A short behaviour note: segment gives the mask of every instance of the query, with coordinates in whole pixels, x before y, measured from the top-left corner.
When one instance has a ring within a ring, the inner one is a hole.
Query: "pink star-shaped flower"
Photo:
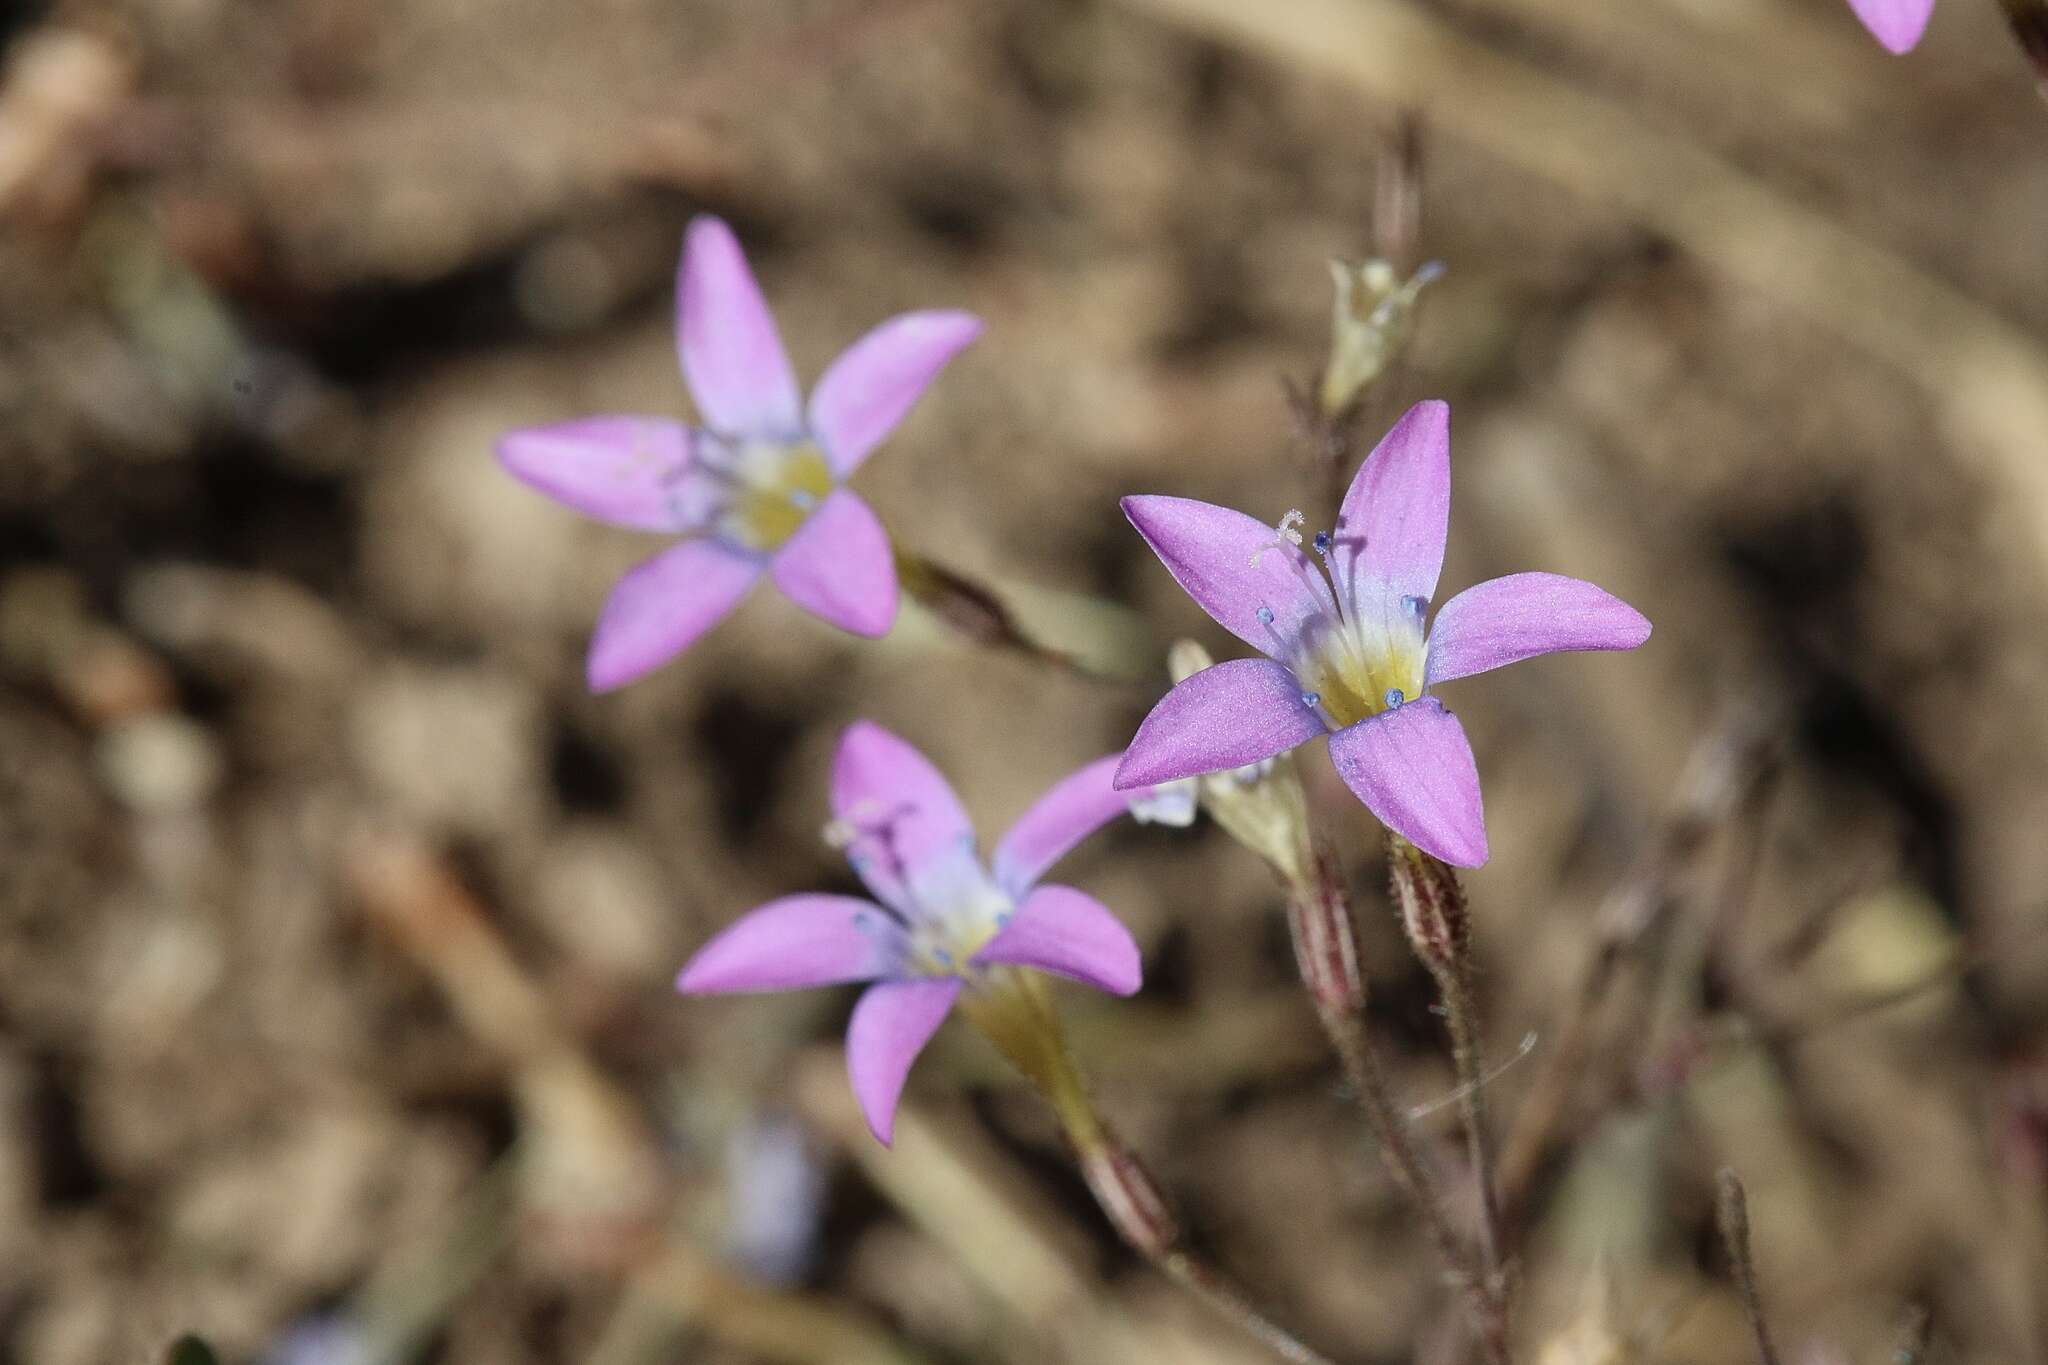
[[[627,572],[603,606],[590,646],[586,677],[597,692],[622,686],[676,656],[731,610],[764,572],[799,606],[852,633],[880,637],[893,624],[899,598],[892,549],[874,511],[843,484],[904,416],[946,363],[981,332],[979,320],[963,311],[922,311],[898,315],[869,332],[830,364],[805,405],[772,317],[735,237],[720,219],[700,216],[689,226],[677,286],[677,338],[682,370],[703,422],[700,428],[649,416],[601,416],[512,431],[500,440],[497,455],[511,474],[563,504],[610,524],[683,536],[678,543]]]
[[[748,913],[702,947],[678,976],[678,989],[687,993],[774,991],[857,981],[872,982],[855,1007],[847,1033],[847,1058],[852,1085],[872,1132],[886,1145],[891,1141],[895,1110],[910,1067],[962,992],[983,989],[993,968],[1032,966],[1127,996],[1141,986],[1140,955],[1128,932],[1109,910],[1080,890],[1038,880],[1064,853],[1147,794],[1119,791],[1110,782],[1120,758],[1100,758],[1056,784],[1004,835],[984,864],[969,817],[944,777],[910,743],[865,720],[849,727],[838,746],[831,783],[832,827],[844,841],[851,864],[876,899],[826,894],[795,895],[773,901]]]
[[[1651,626],[1640,613],[1592,584],[1550,573],[1521,573],[1481,583],[1451,598],[1424,627],[1445,554],[1450,492],[1448,405],[1426,401],[1409,410],[1364,462],[1346,494],[1334,534],[1316,532],[1313,558],[1302,552],[1293,512],[1278,530],[1241,513],[1194,500],[1155,496],[1126,497],[1123,510],[1183,588],[1217,622],[1268,657],[1223,662],[1185,679],[1161,700],[1141,725],[1115,777],[1118,787],[1150,785],[1250,764],[1328,733],[1332,758],[1345,783],[1385,825],[1445,862],[1476,867],[1489,856],[1474,755],[1458,720],[1427,690],[1437,684],[1554,651],[1632,649],[1647,640]]]

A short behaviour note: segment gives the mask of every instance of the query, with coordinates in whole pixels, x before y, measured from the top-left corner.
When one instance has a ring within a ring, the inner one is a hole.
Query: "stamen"
[[[1402,607],[1405,612],[1419,621],[1422,617],[1427,606],[1427,599],[1413,595],[1404,595],[1401,600]]]
[[[1319,693],[1311,691],[1304,691],[1300,698],[1302,703],[1305,707],[1313,709],[1320,704],[1321,698]]]
[[[1385,694],[1383,701],[1387,710],[1394,710],[1399,708],[1406,699],[1400,688],[1389,688]]]
[[[1319,530],[1313,535],[1313,547],[1319,554],[1327,555],[1332,547],[1332,538],[1328,531]]]
[[[1273,625],[1276,616],[1270,607],[1262,605],[1256,609],[1255,617],[1263,625]]]

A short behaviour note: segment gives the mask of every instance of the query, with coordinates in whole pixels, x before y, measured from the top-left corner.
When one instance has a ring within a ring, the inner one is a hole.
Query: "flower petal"
[[[1333,556],[1341,591],[1354,603],[1380,592],[1393,599],[1412,596],[1428,601],[1435,592],[1443,561],[1447,534],[1450,490],[1449,406],[1439,400],[1417,403],[1397,422],[1360,467],[1344,499],[1334,537]]]
[[[603,522],[649,531],[680,531],[698,524],[682,495],[680,481],[692,462],[692,432],[677,422],[637,416],[601,416],[509,431],[497,442],[498,459],[512,475],[554,500]]]
[[[1187,678],[1166,694],[1142,723],[1113,779],[1123,789],[1245,766],[1290,749],[1327,731],[1318,711],[1302,702],[1302,689],[1292,673],[1267,659],[1239,659],[1215,665]]]
[[[1277,657],[1289,654],[1305,622],[1334,617],[1335,605],[1320,571],[1297,547],[1277,540],[1275,527],[1233,510],[1190,499],[1140,494],[1121,499],[1125,514],[1182,587],[1216,621],[1255,649]],[[1260,620],[1261,609],[1271,612],[1272,621]]]
[[[1111,783],[1123,756],[1111,754],[1093,762],[1056,783],[1027,810],[998,843],[992,856],[992,871],[999,886],[1013,898],[1022,897],[1039,877],[1084,838],[1131,810],[1132,803],[1147,794],[1142,791],[1121,791]]]
[[[687,993],[775,991],[873,979],[892,974],[900,962],[905,938],[897,922],[878,906],[857,897],[805,893],[772,901],[744,915],[701,947],[678,976],[677,989]]]
[[[706,424],[721,434],[791,439],[801,434],[802,420],[798,386],[772,317],[733,231],[717,217],[699,216],[689,225],[677,286],[677,340],[683,374]]]
[[[1114,914],[1094,898],[1069,886],[1050,884],[1037,888],[1021,903],[1008,923],[974,956],[974,963],[1026,966],[1052,972],[1119,995],[1133,995],[1143,982],[1140,953],[1128,930]]]
[[[1445,862],[1469,867],[1482,865],[1489,857],[1478,774],[1469,743],[1457,719],[1433,697],[1424,697],[1351,726],[1331,736],[1330,754],[1342,779],[1384,825]]]
[[[1437,614],[1427,644],[1426,684],[1472,675],[1538,655],[1561,651],[1635,649],[1649,638],[1652,626],[1640,612],[1593,584],[1563,575],[1531,571],[1485,581],[1456,594]]]
[[[849,1075],[856,1096],[872,1133],[886,1147],[892,1142],[895,1113],[910,1066],[944,1020],[963,984],[956,977],[887,982],[868,988],[857,1003],[850,1019],[846,1044]]]
[[[1892,53],[1901,55],[1911,50],[1920,40],[1929,22],[1935,0],[1850,0],[1851,7],[1871,33]]]
[[[865,884],[886,902],[908,910],[905,882],[974,843],[973,826],[953,790],[936,768],[911,744],[870,721],[857,721],[844,732],[836,752],[831,780],[831,803],[835,818],[854,835],[846,851]]]
[[[898,608],[898,589],[893,552],[886,533],[870,507],[857,495],[843,488],[832,491],[776,555],[771,572],[777,586],[798,605],[830,623],[860,636],[881,637],[891,628]]]
[[[761,560],[710,536],[686,540],[636,566],[624,575],[605,602],[592,637],[587,664],[587,680],[592,691],[608,691],[639,678],[685,649],[736,605],[761,572]]]
[[[857,468],[902,419],[949,360],[979,336],[983,325],[974,315],[956,311],[922,311],[901,315],[878,325],[841,354],[824,373],[809,399],[809,425],[836,474],[843,479]]]

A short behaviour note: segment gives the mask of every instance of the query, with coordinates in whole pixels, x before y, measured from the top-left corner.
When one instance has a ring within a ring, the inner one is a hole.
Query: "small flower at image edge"
[[[1041,969],[1125,996],[1141,986],[1140,952],[1126,929],[1106,907],[1076,888],[1039,882],[1045,870],[1088,835],[1128,811],[1137,795],[1112,786],[1118,756],[1100,758],[1054,785],[1010,828],[984,863],[970,819],[948,783],[925,757],[900,737],[864,720],[849,727],[837,747],[831,783],[832,824],[827,828],[875,899],[826,894],[793,895],[770,902],[745,915],[698,950],[677,979],[685,994],[772,991],[871,981],[852,1012],[846,1053],[853,1088],[872,1133],[886,1145],[892,1140],[895,1110],[910,1066],[963,993],[988,989],[995,973],[1018,966]]]
[[[514,476],[555,500],[602,522],[681,537],[678,543],[628,571],[607,599],[592,637],[586,671],[591,689],[603,692],[633,681],[677,655],[731,610],[764,572],[799,606],[853,634],[885,635],[895,619],[898,595],[892,548],[876,515],[844,483],[905,415],[949,360],[978,336],[982,324],[964,311],[923,311],[898,315],[869,332],[832,362],[805,404],[771,314],[732,232],[719,218],[698,217],[688,229],[677,285],[677,342],[683,375],[701,416],[701,427],[647,416],[600,416],[511,431],[498,442],[498,458]]]
[[[1179,681],[1144,720],[1116,775],[1118,787],[1148,786],[1251,764],[1327,733],[1332,759],[1348,787],[1387,827],[1443,861],[1473,867],[1487,861],[1488,849],[1476,763],[1460,722],[1428,690],[1437,684],[1555,651],[1632,649],[1647,640],[1651,626],[1639,612],[1589,582],[1547,573],[1520,573],[1475,585],[1446,602],[1424,630],[1446,548],[1450,486],[1448,405],[1425,401],[1406,413],[1361,466],[1345,497],[1334,532],[1315,532],[1305,554],[1293,511],[1277,528],[1232,510],[1189,499],[1139,495],[1123,499],[1124,512],[1179,583],[1213,619],[1267,657],[1226,661]]]
[[[1930,20],[1935,0],[1849,0],[1850,6],[1869,31],[1892,53],[1902,55],[1917,46]]]

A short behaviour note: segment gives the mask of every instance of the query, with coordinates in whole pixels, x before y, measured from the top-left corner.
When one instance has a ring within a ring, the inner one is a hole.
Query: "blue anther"
[[[1262,625],[1272,625],[1275,619],[1275,613],[1268,607],[1262,605],[1256,609],[1255,616]]]
[[[1401,689],[1397,688],[1389,688],[1383,698],[1386,709],[1391,710],[1398,709],[1406,699]]]
[[[1402,597],[1401,601],[1403,609],[1406,613],[1418,619],[1422,616],[1427,605],[1427,599],[1419,596],[1408,595]]]
[[[1302,704],[1306,707],[1313,708],[1320,704],[1320,694],[1312,691],[1304,691],[1301,695]]]
[[[942,947],[934,947],[932,951],[934,959],[942,966],[949,968],[954,967],[954,959],[950,951]]]
[[[1320,553],[1328,553],[1333,542],[1328,531],[1317,531],[1313,537],[1313,548]]]

